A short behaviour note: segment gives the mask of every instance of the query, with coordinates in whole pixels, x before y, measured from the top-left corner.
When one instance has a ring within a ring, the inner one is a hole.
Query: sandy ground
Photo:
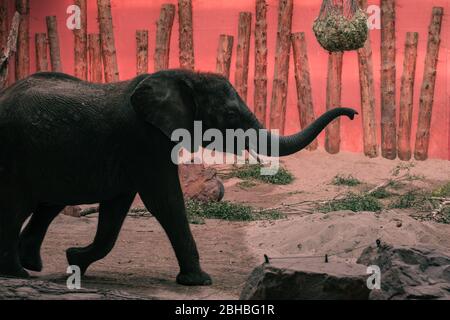
[[[171,299],[237,299],[247,277],[251,270],[263,261],[263,253],[273,257],[318,255],[321,260],[325,253],[329,254],[340,253],[330,259],[353,262],[362,249],[350,250],[372,243],[378,238],[395,244],[424,245],[431,246],[445,251],[450,249],[450,226],[428,222],[419,222],[409,216],[410,212],[399,210],[390,210],[379,214],[367,213],[337,212],[325,215],[321,213],[288,215],[287,219],[276,221],[244,222],[230,222],[207,219],[206,224],[191,226],[198,245],[204,270],[212,275],[214,284],[208,287],[183,287],[174,283],[178,268],[171,246],[159,224],[151,217],[128,217],[121,232],[117,245],[107,257],[91,266],[82,282],[83,287],[109,288],[120,290],[150,298]],[[368,159],[361,155],[346,153],[331,156],[322,151],[310,152],[306,151],[285,159],[282,163],[297,177],[292,184],[285,186],[275,186],[260,183],[246,190],[239,186],[237,178],[225,181],[226,191],[225,200],[235,201],[266,208],[308,200],[327,200],[347,191],[349,187],[340,187],[330,184],[336,174],[351,174],[366,183],[365,188],[380,184],[391,176],[391,170],[400,162],[381,159]],[[94,237],[97,221],[97,216],[76,218],[60,215],[51,226],[43,246],[44,271],[33,276],[65,284],[67,263],[65,257],[67,247],[88,245]],[[448,161],[431,160],[417,163],[411,173],[420,175],[424,178],[414,183],[421,188],[432,189],[450,180],[450,166]]]

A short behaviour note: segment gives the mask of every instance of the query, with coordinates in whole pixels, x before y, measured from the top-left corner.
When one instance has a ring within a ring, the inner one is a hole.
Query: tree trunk
[[[419,33],[414,32],[408,32],[406,36],[403,71],[401,82],[400,107],[399,115],[398,144],[398,155],[401,160],[407,161],[411,159],[411,135],[412,117],[414,97],[415,71],[416,69],[417,51]]]
[[[2,56],[6,48],[8,39],[8,33],[9,29],[8,20],[8,15],[9,9],[8,4],[8,0],[0,0],[0,57]],[[8,84],[8,74],[6,74],[5,83],[4,81],[5,88]]]
[[[370,158],[374,158],[378,156],[377,128],[376,119],[376,113],[375,90],[373,68],[372,51],[370,38],[369,36],[363,48],[358,50],[359,75],[360,83],[360,93],[363,128],[363,132],[364,154]],[[365,11],[367,7],[367,0],[360,0],[359,2],[361,9],[362,7]]]
[[[420,98],[418,123],[415,146],[415,160],[426,160],[428,157],[428,152],[430,136],[430,132],[435,86],[440,45],[441,40],[440,36],[443,13],[443,7],[434,7],[433,9],[431,22],[429,27],[427,53],[426,54],[423,80]]]
[[[396,105],[395,101],[396,95],[396,49],[395,26],[396,11],[395,8],[396,3],[395,0],[381,0],[381,81],[381,142],[382,156],[392,160],[396,158]]]
[[[309,63],[307,51],[307,46],[304,32],[297,33],[293,33],[291,37],[293,50],[295,73],[297,92],[297,97],[298,99],[297,104],[301,128],[304,129],[315,120],[314,109],[312,97],[312,91],[310,77]],[[318,149],[318,143],[316,139],[306,148],[311,151]]]
[[[247,100],[248,80],[249,58],[250,40],[251,34],[251,30],[252,16],[250,12],[242,12],[239,14],[238,31],[238,39],[236,53],[235,86],[236,90],[244,102],[248,101]]]
[[[45,33],[36,33],[35,36],[36,61],[36,71],[38,72],[42,72],[49,71],[48,66],[47,44],[47,34]]]
[[[88,38],[89,66],[89,81],[96,83],[102,83],[103,79],[103,72],[101,54],[101,42],[99,34],[89,34]]]
[[[289,63],[289,59],[291,43],[290,39],[292,22],[293,6],[293,0],[279,0],[278,15],[278,26],[276,47],[272,97],[270,111],[270,129],[280,129],[280,134],[284,135],[285,127],[285,119],[288,85]]]
[[[81,12],[81,22],[80,29],[74,29],[74,75],[79,78],[84,80],[88,80],[88,72],[87,63],[88,65],[87,56],[87,7],[86,0],[75,0],[75,4],[80,8]]]
[[[161,8],[160,16],[157,24],[156,43],[154,61],[154,68],[155,72],[169,68],[170,44],[172,28],[174,20],[175,12],[175,6],[172,4],[163,4]]]
[[[11,25],[10,31],[8,36],[7,43],[4,49],[4,51],[0,57],[0,90],[6,87],[10,60],[16,51],[17,47],[19,29],[20,19],[20,15],[17,11],[14,15]]]
[[[337,52],[329,54],[328,67],[327,86],[326,107],[327,111],[340,106],[341,104],[342,75],[343,53],[341,52]],[[340,150],[340,120],[338,117],[325,128],[325,150],[331,154],[337,154]]]
[[[191,70],[194,70],[195,66],[194,52],[193,31],[192,4],[192,0],[178,0],[178,6],[179,28],[179,58],[180,68]]]
[[[266,18],[267,14],[267,5],[266,0],[256,0],[256,11],[255,34],[255,62],[254,85],[254,112],[258,120],[266,127],[267,91],[267,22]]]
[[[48,16],[46,18],[48,34],[49,43],[50,51],[50,57],[52,69],[53,72],[62,72],[62,68],[59,39],[57,23],[56,16]]]
[[[136,33],[136,42],[137,62],[137,75],[148,73],[148,30],[137,30]]]
[[[216,69],[216,73],[220,74],[228,79],[230,74],[230,69],[232,53],[234,37],[233,36],[225,35],[221,34],[219,38],[219,43],[217,52]]]
[[[22,79],[28,76],[30,72],[30,54],[29,37],[30,11],[29,0],[16,0],[16,11],[18,11],[20,15],[20,22],[19,29],[17,50],[16,59],[16,80]]]
[[[115,82],[119,81],[119,73],[117,61],[115,42],[113,25],[112,18],[111,5],[110,0],[97,0],[98,14],[99,25],[101,44],[103,63],[104,66],[105,82]]]

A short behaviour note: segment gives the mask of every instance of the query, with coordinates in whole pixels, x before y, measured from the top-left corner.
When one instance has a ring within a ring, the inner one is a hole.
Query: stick
[[[179,58],[180,68],[191,70],[194,70],[195,64],[194,53],[193,30],[192,5],[192,0],[178,0],[179,22]]]
[[[15,53],[17,49],[18,37],[20,21],[20,14],[17,12],[15,12],[11,25],[11,27],[8,38],[6,47],[4,51],[0,57],[0,90],[4,88],[6,84],[8,75],[8,67],[10,59]]]
[[[361,104],[363,128],[363,133],[364,151],[365,155],[371,158],[374,158],[378,156],[378,150],[376,116],[375,110],[376,106],[375,99],[375,91],[373,67],[372,52],[370,37],[369,37],[366,42],[364,47],[358,50],[359,75],[360,83],[360,90]],[[367,7],[367,0],[360,0],[359,2],[360,6],[364,11]]]
[[[62,68],[59,39],[57,23],[56,16],[46,16],[47,29],[50,51],[50,56],[52,71],[57,72],[62,72]]]
[[[315,120],[314,108],[313,104],[309,65],[307,50],[307,46],[304,32],[300,32],[298,33],[293,33],[291,37],[294,59],[296,84],[297,90],[297,105],[300,121],[301,128],[304,129]],[[317,149],[319,145],[316,138],[307,148],[308,150],[312,151]]]
[[[425,64],[423,80],[420,97],[418,125],[417,130],[415,148],[415,160],[426,160],[428,157],[428,152],[430,136],[430,132],[435,86],[440,45],[440,36],[443,13],[443,7],[434,7],[432,13],[432,18],[429,28],[427,52],[425,60]]]
[[[398,155],[401,160],[408,161],[411,159],[411,135],[412,117],[414,97],[414,91],[415,75],[417,55],[417,50],[419,34],[415,32],[408,32],[406,36],[404,59],[403,72],[401,83],[400,105],[398,137],[397,141],[398,145]]]
[[[266,127],[267,92],[267,22],[266,18],[267,14],[267,5],[266,0],[256,0],[256,11],[255,34],[255,62],[254,85],[254,113],[258,120]]]
[[[289,63],[290,45],[291,47],[290,39],[292,22],[293,6],[293,0],[279,0],[278,15],[278,25],[274,73],[272,96],[270,111],[270,129],[279,129],[281,134],[284,135],[285,124],[286,102],[288,86]]]
[[[88,76],[87,41],[87,7],[86,0],[75,0],[75,4],[80,8],[81,14],[81,20],[80,29],[74,29],[74,75],[79,78],[84,80],[88,80]]]
[[[136,63],[137,65],[136,70],[137,68],[137,75],[144,74],[148,73],[148,30],[137,30],[136,33],[136,45],[137,59]]]
[[[242,12],[239,14],[238,31],[238,39],[236,53],[235,87],[243,102],[247,101],[248,78],[249,58],[250,40],[251,34],[251,30],[252,16],[250,12]]]
[[[16,61],[16,68],[15,72],[16,76],[16,80],[22,79],[28,76],[30,72],[30,57],[29,34],[30,12],[29,0],[16,0],[16,9],[20,15],[20,20],[18,40],[17,48]]]
[[[395,24],[395,19],[396,15],[395,8],[395,0],[381,0],[381,59],[382,63],[381,70],[381,139],[382,157],[392,160],[396,158],[396,105],[395,101],[396,93],[396,67],[395,63],[396,53]]]
[[[119,81],[119,72],[118,68],[116,51],[112,17],[110,0],[97,0],[98,13],[100,36],[105,78],[105,82],[115,82]]]
[[[36,63],[36,71],[38,72],[42,72],[49,71],[48,68],[47,42],[47,34],[45,33],[36,33],[35,36],[35,41]]]
[[[336,52],[329,55],[328,66],[327,86],[326,107],[327,111],[332,109],[341,105],[342,78],[343,52]],[[325,134],[325,148],[328,153],[335,154],[340,151],[340,118],[334,120],[326,127]]]
[[[232,36],[222,34],[219,38],[219,43],[217,52],[216,67],[216,73],[220,74],[228,79],[230,74],[230,68],[234,37]]]
[[[96,83],[101,83],[103,79],[103,72],[101,54],[101,42],[99,34],[89,34],[88,39],[88,50],[89,56],[88,54],[89,66],[89,81]]]
[[[163,4],[161,8],[159,20],[157,24],[156,43],[154,61],[154,66],[155,72],[169,68],[170,46],[171,33],[174,20],[175,10],[175,6],[171,4]]]

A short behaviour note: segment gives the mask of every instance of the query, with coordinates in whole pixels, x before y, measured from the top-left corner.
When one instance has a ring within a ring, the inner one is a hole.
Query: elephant
[[[105,257],[112,249],[134,198],[138,193],[146,207],[162,226],[172,245],[179,265],[176,282],[183,285],[211,285],[211,277],[200,267],[199,254],[186,217],[185,206],[176,164],[171,158],[171,152],[175,144],[170,135],[176,129],[192,130],[194,121],[202,121],[203,129],[214,128],[223,131],[227,129],[264,129],[227,79],[217,74],[173,69],[140,75],[130,80],[104,84],[90,83],[63,73],[41,72],[20,80],[0,93],[0,275],[24,278],[30,277],[27,270],[39,272],[42,268],[40,249],[49,225],[66,206],[100,203],[97,229],[93,242],[87,246],[67,249],[66,254],[69,265],[77,265],[83,275],[91,264]],[[333,119],[345,115],[352,120],[357,112],[349,108],[334,108],[323,114],[302,131],[290,136],[276,136],[279,142],[279,156],[291,155],[306,147]],[[264,153],[256,146],[244,145],[257,153]],[[275,134],[269,133],[268,139],[274,138]],[[265,155],[272,156],[269,150]]]

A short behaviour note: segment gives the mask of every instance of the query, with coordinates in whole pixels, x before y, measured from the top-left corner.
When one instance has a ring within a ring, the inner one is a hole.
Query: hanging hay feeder
[[[365,12],[358,7],[357,0],[323,0],[319,16],[315,21],[313,25],[313,30],[320,45],[329,52],[339,52],[356,50],[363,47],[367,39],[368,35],[367,17]]]

